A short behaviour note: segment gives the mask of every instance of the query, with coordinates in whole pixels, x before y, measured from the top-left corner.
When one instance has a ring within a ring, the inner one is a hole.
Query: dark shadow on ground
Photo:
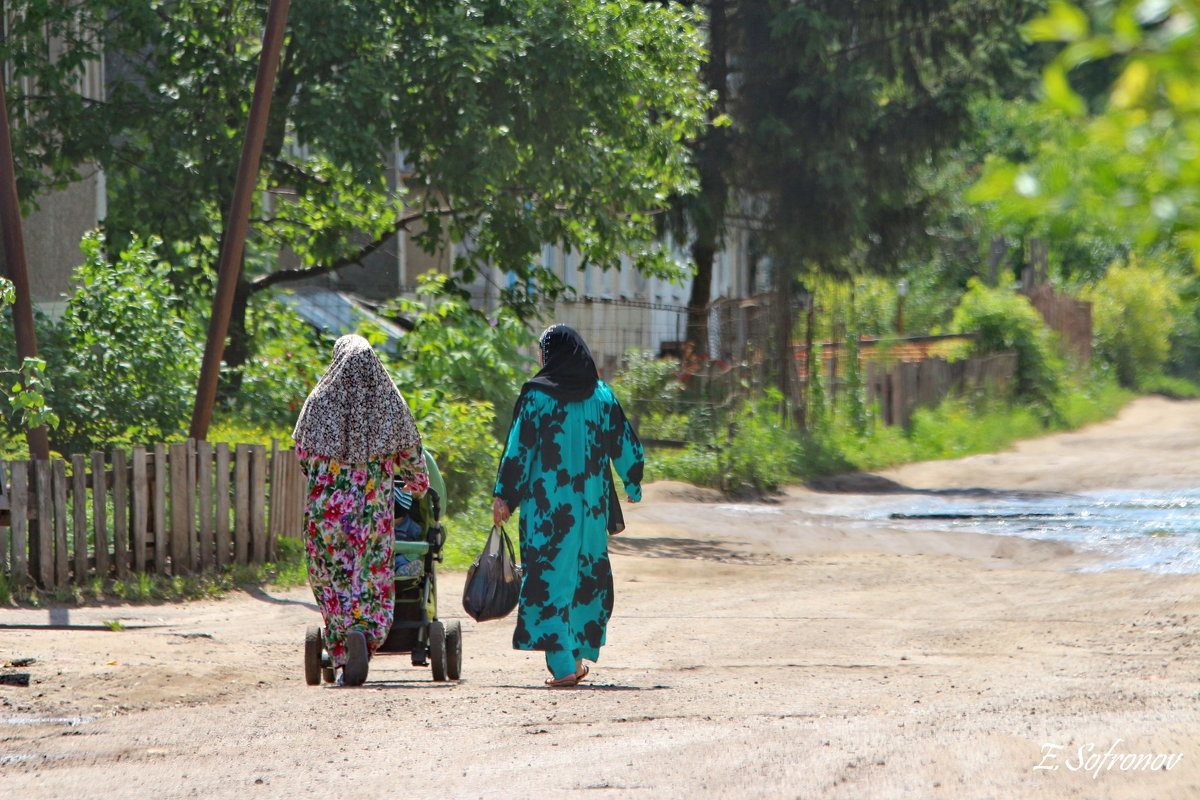
[[[314,601],[306,601],[284,598],[275,597],[258,587],[245,588],[246,594],[255,599],[264,602],[273,604],[298,605],[306,607],[319,612],[320,609]]]
[[[13,624],[5,623],[0,623],[0,630],[41,630],[80,631],[114,631],[113,626],[105,624],[54,624],[20,623]],[[122,624],[120,630],[139,630],[170,627],[162,624]]]
[[[722,561],[741,560],[746,558],[746,553],[732,549],[729,542],[721,540],[705,541],[685,538],[655,537],[614,536],[609,539],[609,551],[617,553],[647,557],[680,558]]]
[[[926,489],[909,487],[877,474],[859,472],[813,478],[804,485],[811,490],[824,493],[859,494],[904,494],[946,496],[1023,498],[1038,499],[1071,496],[1072,493],[1039,491],[1003,490],[984,488]]]

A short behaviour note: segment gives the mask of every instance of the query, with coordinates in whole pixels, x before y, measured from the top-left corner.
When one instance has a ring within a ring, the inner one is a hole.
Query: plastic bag
[[[517,564],[511,541],[502,526],[493,526],[482,552],[473,562],[467,573],[463,594],[463,608],[476,622],[504,618],[517,606],[522,576],[522,568]]]

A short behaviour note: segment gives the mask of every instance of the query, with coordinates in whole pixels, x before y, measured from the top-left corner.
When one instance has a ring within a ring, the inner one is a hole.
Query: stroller
[[[459,680],[461,673],[461,625],[456,619],[445,623],[437,618],[437,595],[436,564],[441,562],[445,533],[440,521],[445,485],[434,461],[426,450],[425,455],[430,481],[430,489],[425,496],[415,501],[398,487],[394,493],[394,617],[387,636],[375,654],[410,654],[412,666],[431,667],[433,681]],[[335,670],[324,647],[323,628],[311,625],[306,631],[304,667],[306,684],[312,685],[335,682]]]

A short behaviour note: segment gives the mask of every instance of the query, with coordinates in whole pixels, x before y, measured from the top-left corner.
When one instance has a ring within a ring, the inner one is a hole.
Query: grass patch
[[[1200,398],[1200,385],[1193,381],[1183,378],[1161,374],[1140,377],[1138,381],[1139,388],[1148,393],[1161,395],[1171,399],[1195,399]]]
[[[219,598],[233,590],[268,585],[281,588],[290,588],[306,585],[308,580],[303,544],[299,539],[281,538],[276,545],[277,560],[263,565],[231,565],[220,570],[185,576],[163,576],[137,572],[122,580],[91,579],[85,587],[70,585],[46,591],[34,588],[10,589],[5,582],[0,589],[0,604],[19,602],[38,608],[49,602],[62,604],[101,603],[116,601],[134,604],[145,604]]]
[[[1070,430],[1111,417],[1135,395],[1109,380],[1097,379],[1069,387],[1055,397],[1053,406],[995,401],[985,399],[949,398],[934,409],[917,409],[908,428],[880,424],[877,414],[869,414],[865,425],[853,425],[844,401],[809,432],[799,432],[783,421],[775,404],[768,403],[747,404],[726,428],[733,433],[721,443],[696,443],[683,450],[651,449],[647,459],[647,480],[672,479],[740,494],[769,492],[784,482],[855,471],[870,471],[918,461],[948,459],[1003,450],[1015,441],[1059,430]]]

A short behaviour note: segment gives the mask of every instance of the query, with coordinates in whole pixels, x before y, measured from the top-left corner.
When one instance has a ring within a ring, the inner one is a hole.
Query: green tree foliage
[[[335,4],[293,4],[263,159],[263,185],[289,197],[254,220],[260,251],[288,248],[299,257],[302,275],[354,263],[370,245],[399,228],[419,224],[430,248],[443,246],[442,234],[470,243],[459,265],[465,278],[477,264],[491,263],[525,274],[543,243],[556,242],[607,268],[632,251],[646,268],[666,268],[660,252],[653,252],[651,216],[669,192],[687,190],[692,180],[682,140],[695,132],[705,105],[696,75],[701,43],[686,14],[670,4],[576,0],[569,2],[395,2],[349,0]],[[122,60],[111,87],[107,130],[114,137],[105,161],[111,173],[113,230],[150,231],[176,246],[195,249],[210,261],[233,182],[266,1],[230,4],[126,1],[105,23],[106,46]],[[409,195],[399,198],[388,187],[383,155],[394,148],[403,153]],[[269,277],[266,284],[298,275],[293,271]]]
[[[975,198],[1001,203],[1013,217],[1042,218],[1048,224],[1078,230],[1110,227],[1139,251],[1180,247],[1200,259],[1200,210],[1195,191],[1200,173],[1200,67],[1192,55],[1200,41],[1196,7],[1192,3],[1123,1],[1080,5],[1060,1],[1051,3],[1047,14],[1031,22],[1025,30],[1035,40],[1060,44],[1060,50],[1044,71],[1039,116],[1047,135],[1035,139],[1029,153],[994,156],[975,190]],[[1082,73],[1099,61],[1112,66],[1115,79],[1092,103],[1081,93]]]
[[[48,385],[44,377],[45,363],[44,359],[25,357],[18,369],[0,370],[0,380],[10,377],[16,381],[10,386],[0,382],[0,395],[12,410],[11,421],[16,429],[28,429],[41,426],[56,427],[60,421],[57,413],[47,405]],[[6,278],[0,277],[0,307],[8,308],[16,300],[14,285]]]
[[[652,351],[630,350],[625,355],[624,363],[619,374],[612,383],[612,388],[630,415],[668,415],[678,411],[678,405],[684,386],[679,380],[680,364],[675,360],[658,358]]]
[[[238,287],[226,356],[234,377],[254,354],[247,311],[252,296],[282,282],[310,277],[358,263],[407,228],[430,250],[456,241],[456,278],[469,281],[479,264],[494,264],[517,273],[524,284],[552,294],[562,287],[535,264],[542,245],[552,242],[581,255],[580,262],[608,269],[630,254],[640,269],[675,276],[680,270],[655,239],[654,213],[695,184],[685,143],[701,126],[707,99],[697,75],[703,41],[689,14],[674,4],[631,0],[452,0],[340,0],[334,3],[292,3],[268,127],[258,188],[271,191],[254,211],[245,273]],[[158,237],[175,268],[176,288],[194,286],[186,273],[208,271],[214,263],[233,187],[268,1],[183,3],[164,0],[81,0],[73,4],[25,3],[1,50],[15,66],[13,105],[37,125],[19,124],[17,148],[26,194],[71,177],[75,164],[91,159],[104,166],[109,188],[107,230],[117,246],[131,237]],[[107,57],[107,101],[86,103],[73,91],[80,64]],[[45,33],[74,25],[69,58],[53,60],[46,54]],[[299,264],[281,269],[275,255],[288,252]]]
[[[1132,260],[1126,263],[1117,262],[1111,265],[1107,273],[1084,297],[1092,303],[1097,353],[1113,366],[1121,385],[1132,388],[1140,387],[1145,380],[1161,372],[1169,354],[1177,314],[1180,309],[1180,298],[1171,286],[1172,278],[1162,269],[1144,265]]]
[[[327,365],[330,346],[328,338],[318,333],[298,315],[293,307],[267,292],[250,299],[247,326],[252,346],[241,372],[241,389],[220,408],[221,415],[242,425],[270,428],[283,427],[290,431],[308,394]],[[202,340],[205,320],[196,319],[194,328],[196,341]]]
[[[905,264],[905,255],[927,253],[937,240],[927,234],[946,186],[923,179],[972,127],[972,98],[1013,80],[1024,68],[1027,48],[1016,26],[1040,5],[1032,0],[941,0],[917,3],[894,0],[795,3],[784,0],[707,0],[711,48],[704,75],[715,96],[713,125],[693,144],[701,177],[700,195],[679,200],[677,234],[688,236],[697,271],[689,304],[689,340],[703,353],[707,341],[703,310],[709,300],[713,255],[722,240],[728,217],[752,216],[761,230],[777,274],[776,288],[786,292],[793,274],[814,269],[826,272],[893,271]]]
[[[971,346],[971,353],[981,355],[1013,351],[1017,357],[1014,392],[1015,396],[1039,403],[1050,409],[1061,387],[1063,366],[1050,331],[1027,298],[1008,290],[989,287],[978,280],[972,280],[967,291],[954,311],[952,326],[956,332],[977,334]]]

